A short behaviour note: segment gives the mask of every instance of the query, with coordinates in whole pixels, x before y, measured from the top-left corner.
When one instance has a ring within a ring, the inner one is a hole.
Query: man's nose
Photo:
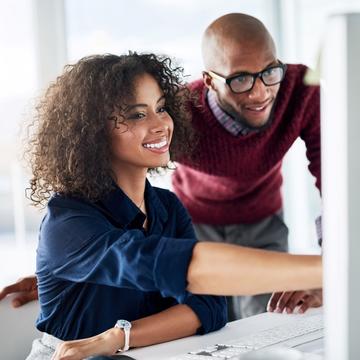
[[[259,77],[256,77],[253,87],[249,93],[249,98],[256,99],[264,99],[266,96],[267,90],[267,86],[263,83],[262,79],[258,76]]]

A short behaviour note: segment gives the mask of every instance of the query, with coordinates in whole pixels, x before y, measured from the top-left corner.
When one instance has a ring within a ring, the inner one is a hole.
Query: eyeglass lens
[[[249,90],[252,88],[257,76],[252,74],[242,74],[232,79],[229,85],[234,92],[244,92]],[[269,86],[274,85],[282,81],[284,71],[282,67],[278,67],[274,67],[267,69],[261,72],[258,76],[260,77],[264,84]]]

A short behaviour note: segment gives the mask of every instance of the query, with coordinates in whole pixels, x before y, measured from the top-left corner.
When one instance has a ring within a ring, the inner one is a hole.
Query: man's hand
[[[281,292],[273,293],[269,301],[267,306],[267,310],[271,312],[282,313],[285,309],[286,313],[293,313],[294,309],[298,306],[298,313],[304,313],[309,307],[318,307],[322,306],[323,299],[322,298],[322,289],[317,289],[315,290],[303,291],[285,292]]]
[[[39,299],[38,298],[37,283],[37,279],[35,275],[19,279],[18,281],[12,284],[7,286],[0,290],[0,300],[6,296],[10,294],[16,294],[14,298],[12,299],[12,303],[13,307],[18,307],[23,305],[31,301]]]

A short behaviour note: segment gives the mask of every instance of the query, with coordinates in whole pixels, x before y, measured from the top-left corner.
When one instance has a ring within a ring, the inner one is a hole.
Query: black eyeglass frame
[[[230,90],[234,93],[239,94],[251,91],[253,88],[255,84],[257,78],[258,78],[262,81],[265,86],[272,86],[276,85],[280,83],[284,80],[287,68],[287,65],[278,60],[278,64],[270,66],[259,72],[254,73],[246,72],[241,72],[228,78],[226,78],[210,70],[205,72],[206,73],[211,77],[221,81],[222,82],[229,86]],[[253,80],[252,84],[250,88],[246,90],[238,92],[239,91],[234,91],[231,86],[231,82],[239,76],[252,76]],[[283,72],[280,80],[274,83],[270,84],[266,84],[263,78],[263,73],[270,70],[275,68],[281,68]]]

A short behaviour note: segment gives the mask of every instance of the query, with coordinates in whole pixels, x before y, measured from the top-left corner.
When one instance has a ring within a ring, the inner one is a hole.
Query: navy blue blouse
[[[117,319],[125,319],[131,321],[157,313],[177,304],[186,304],[196,313],[202,325],[197,332],[201,334],[216,330],[224,326],[227,320],[225,297],[192,295],[186,291],[186,274],[196,240],[189,215],[175,195],[169,191],[152,187],[147,181],[145,192],[148,220],[148,231],[141,228],[146,217],[119,187],[99,202],[93,203],[78,198],[56,195],[48,202],[48,211],[41,225],[39,243],[37,251],[37,270],[39,297],[41,310],[37,322],[38,329],[64,340],[77,339],[92,336],[113,327]]]

